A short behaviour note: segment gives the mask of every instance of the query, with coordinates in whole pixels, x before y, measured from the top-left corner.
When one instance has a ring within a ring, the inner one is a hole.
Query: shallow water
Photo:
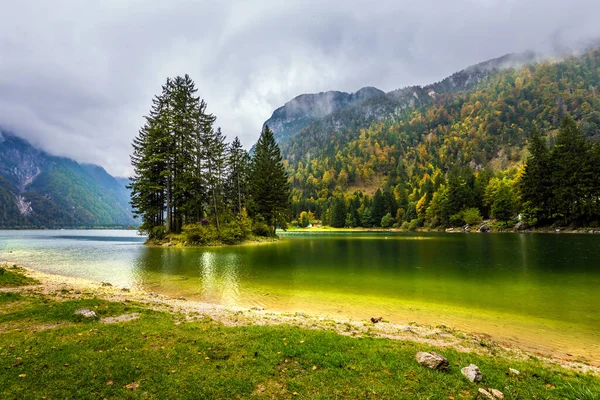
[[[214,248],[148,248],[143,245],[144,238],[131,231],[0,231],[0,261],[13,261],[46,272],[110,282],[117,286],[139,288],[187,298],[228,305],[255,306],[282,311],[299,311],[337,318],[367,319],[372,316],[383,316],[385,320],[398,323],[442,324],[464,330],[489,334],[493,339],[522,346],[532,350],[571,358],[583,357],[594,364],[600,364],[600,237],[595,235],[539,234],[440,234],[362,233],[284,234],[280,243]]]

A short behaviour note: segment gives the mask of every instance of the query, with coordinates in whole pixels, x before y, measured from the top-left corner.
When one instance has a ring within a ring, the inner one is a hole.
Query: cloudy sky
[[[361,1],[339,0],[234,1],[188,0],[52,0],[0,0],[0,127],[28,139],[48,152],[102,165],[112,174],[122,176],[131,173],[129,162],[130,144],[150,106],[151,99],[168,76],[188,73],[195,80],[200,94],[229,138],[238,135],[247,148],[257,139],[262,125],[275,109],[298,94],[331,90],[355,91],[364,86],[374,86],[386,91],[409,85],[431,83],[469,65],[508,53],[532,49],[550,54],[579,46],[589,40],[600,37],[600,0],[395,0]]]

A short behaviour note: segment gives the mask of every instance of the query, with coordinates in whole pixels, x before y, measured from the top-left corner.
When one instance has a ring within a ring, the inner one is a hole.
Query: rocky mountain
[[[70,159],[52,156],[36,148],[21,138],[4,132],[0,132],[0,228],[50,228],[126,226],[135,224],[129,205],[129,196],[125,180],[113,177],[101,167],[96,165],[80,164]]]
[[[411,86],[386,93],[376,88],[366,87],[352,94],[336,91],[332,91],[315,94],[302,94],[275,110],[271,117],[264,123],[272,129],[276,139],[280,145],[288,144],[294,136],[310,126],[308,135],[318,135],[321,139],[329,133],[343,129],[369,125],[374,122],[399,116],[406,109],[422,108],[432,104],[437,96],[462,92],[470,89],[481,83],[500,70],[529,64],[535,61],[538,56],[532,52],[509,54],[468,67],[455,73],[439,82],[424,86]]]
[[[412,86],[377,95],[335,110],[327,109],[319,119],[317,110],[309,109],[305,117],[295,113],[296,132],[287,131],[285,140],[280,140],[282,154],[287,161],[293,190],[293,208],[295,217],[302,211],[311,211],[326,220],[333,214],[333,198],[356,196],[355,207],[360,203],[366,216],[370,206],[362,195],[371,196],[379,189],[402,204],[403,215],[391,208],[396,223],[426,220],[424,213],[436,193],[447,185],[450,171],[460,168],[466,179],[474,175],[483,179],[472,193],[480,193],[473,203],[485,217],[490,213],[490,199],[484,201],[481,192],[491,177],[518,182],[519,172],[528,155],[528,146],[533,130],[538,130],[549,148],[553,147],[562,121],[566,115],[572,116],[583,135],[593,141],[600,139],[600,49],[591,49],[583,53],[545,61],[533,53],[511,54],[465,68],[438,82],[423,86]]]
[[[280,143],[284,142],[296,133],[313,122],[329,115],[339,110],[345,109],[364,102],[374,97],[385,96],[384,92],[376,88],[370,87],[365,87],[354,93],[348,93],[337,91],[331,91],[314,94],[304,94],[300,95],[288,102],[283,106],[275,110],[271,117],[263,126],[267,124],[274,133],[276,139]]]

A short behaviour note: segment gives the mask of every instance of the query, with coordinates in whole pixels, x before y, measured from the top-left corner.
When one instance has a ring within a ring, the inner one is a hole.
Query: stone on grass
[[[446,370],[448,368],[449,364],[448,360],[444,357],[436,353],[432,352],[420,352],[416,354],[416,360],[422,365],[434,369]]]
[[[481,373],[479,369],[476,365],[472,364],[470,364],[470,365],[461,369],[461,373],[466,377],[472,382],[480,382],[482,381],[482,377]]]
[[[487,398],[494,400],[494,396],[485,389],[481,388],[479,388],[478,391],[479,394]]]
[[[504,394],[500,391],[496,389],[489,389],[493,396],[498,399],[502,399],[504,398]]]
[[[84,318],[88,318],[93,319],[98,318],[97,314],[92,310],[88,309],[77,309],[75,312],[76,315],[80,315],[84,317]]]
[[[519,375],[520,373],[521,372],[517,370],[512,368],[509,368],[509,373],[515,375]]]

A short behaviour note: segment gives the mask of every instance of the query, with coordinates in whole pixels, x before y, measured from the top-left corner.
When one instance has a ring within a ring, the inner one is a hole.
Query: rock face
[[[480,382],[482,381],[482,377],[481,373],[479,369],[476,365],[472,364],[470,364],[470,365],[461,369],[461,373],[468,379],[472,382]]]
[[[380,96],[385,96],[385,92],[372,87],[365,87],[354,93],[349,93],[334,91],[312,94],[303,94],[298,96],[273,112],[271,118],[265,122],[274,133],[276,139],[280,144],[288,139],[295,134],[315,121],[325,117],[337,111],[363,103],[373,97]]]
[[[479,229],[479,232],[485,233],[486,232],[490,232],[491,228],[487,224],[483,224]]]
[[[86,309],[77,309],[75,312],[76,315],[80,315],[84,317],[85,318],[94,319],[98,318],[97,314],[92,310]]]
[[[446,370],[449,365],[448,360],[444,357],[436,353],[432,352],[420,352],[416,354],[416,360],[422,365],[434,369]]]

